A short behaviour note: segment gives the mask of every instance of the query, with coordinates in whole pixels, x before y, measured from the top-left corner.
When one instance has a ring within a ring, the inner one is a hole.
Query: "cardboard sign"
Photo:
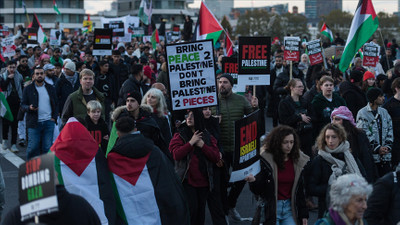
[[[300,37],[284,37],[284,60],[291,61],[299,61],[300,57]]]
[[[218,104],[215,72],[216,66],[214,62],[214,52],[212,40],[201,41],[184,43],[167,45],[166,48],[167,60],[167,64],[170,86],[170,93],[173,110],[178,110],[203,107],[213,106]]]
[[[260,139],[261,133],[257,123],[259,116],[259,110],[258,110],[239,120],[235,121],[235,150],[234,155],[233,170],[230,178],[230,182],[234,182],[242,180],[250,174],[255,175],[259,173],[261,169],[260,166],[259,153],[260,155]]]
[[[60,46],[61,44],[62,32],[59,30],[55,29],[51,29],[50,32],[50,45],[55,46]]]
[[[58,203],[55,186],[54,154],[50,153],[32,159],[21,165],[19,169],[19,194],[21,217],[22,222],[33,217],[51,213],[51,212],[58,211]]]
[[[222,66],[222,73],[224,74],[228,74],[232,76],[234,80],[234,82],[232,90],[235,93],[237,93],[238,75],[238,58],[234,57],[223,57],[221,62]]]
[[[310,65],[314,65],[316,64],[323,63],[323,57],[321,43],[319,39],[318,40],[314,40],[306,43],[306,45],[310,61]]]
[[[108,28],[113,30],[113,37],[123,37],[125,36],[124,29],[124,25],[123,21],[111,21],[108,23],[103,24],[104,26],[104,28]]]
[[[181,39],[181,36],[179,31],[168,31],[170,32],[166,32],[166,37],[167,43],[171,43]]]
[[[7,26],[0,24],[0,37],[5,37],[9,36],[10,33],[9,30],[8,26]]]
[[[371,43],[366,43],[363,47],[363,66],[370,67],[375,67],[379,60],[379,46],[376,45]]]
[[[94,31],[94,40],[93,51],[93,55],[101,55],[99,56],[106,55],[112,55],[112,29],[97,29],[97,27]]]
[[[84,20],[82,25],[83,27],[82,31],[86,33],[87,32],[93,32],[93,21]]]
[[[239,37],[239,50],[238,73],[238,85],[241,87],[245,87],[245,85],[269,85],[270,79],[270,66],[271,44],[271,37]]]
[[[6,37],[8,38],[3,38],[1,42],[2,49],[2,53],[3,57],[10,57],[10,58],[16,54],[15,50],[16,48],[14,41],[12,37]]]

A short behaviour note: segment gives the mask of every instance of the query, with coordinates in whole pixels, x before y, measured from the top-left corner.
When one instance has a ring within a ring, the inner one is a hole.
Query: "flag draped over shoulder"
[[[195,33],[195,40],[201,40],[212,39],[214,44],[215,44],[220,36],[224,29],[218,21],[205,4],[206,3],[202,2],[201,3],[198,19],[196,26]]]
[[[47,36],[46,36],[42,27],[38,19],[36,14],[34,14],[33,20],[28,27],[29,28],[36,28],[38,29],[37,34],[37,40],[39,44],[41,44],[47,42]]]
[[[329,39],[332,43],[334,41],[332,32],[328,26],[327,27],[326,23],[324,23],[320,31],[322,35],[323,35],[329,38]]]
[[[55,168],[58,175],[59,183],[64,185],[68,192],[81,196],[87,200],[95,210],[99,217],[102,224],[116,224],[117,217],[116,204],[112,189],[109,172],[104,154],[99,148],[98,144],[83,125],[74,118],[70,118],[52,146],[51,150],[55,155]]]
[[[139,9],[138,16],[142,22],[146,25],[149,25],[151,20],[152,12],[152,0],[141,0],[140,6]]]
[[[57,6],[57,4],[55,0],[53,0],[53,8],[55,12],[59,15],[61,14]]]
[[[372,3],[372,0],[360,0],[353,18],[349,33],[343,54],[340,61],[339,65],[339,69],[343,72],[347,69],[356,52],[364,45],[377,29],[379,25],[379,22]]]
[[[14,119],[8,103],[5,97],[5,96],[1,90],[0,88],[0,116],[12,122]]]

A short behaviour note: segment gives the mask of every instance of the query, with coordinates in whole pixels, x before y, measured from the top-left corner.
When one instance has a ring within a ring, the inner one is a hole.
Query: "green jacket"
[[[234,152],[234,122],[240,119],[254,111],[249,102],[243,96],[233,93],[227,97],[219,95],[219,106],[221,118],[220,126],[221,130],[220,139],[219,141],[222,147],[224,152]],[[213,108],[213,114],[215,114],[215,108]]]

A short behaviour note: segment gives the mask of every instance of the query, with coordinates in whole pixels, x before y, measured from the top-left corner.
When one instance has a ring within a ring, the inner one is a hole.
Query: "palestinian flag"
[[[328,26],[327,27],[326,23],[324,23],[320,31],[321,34],[329,38],[329,39],[332,43],[334,41],[332,32]]]
[[[12,122],[14,119],[8,103],[6,99],[4,94],[0,88],[0,116]]]
[[[372,3],[372,0],[360,0],[353,18],[349,33],[343,54],[342,55],[339,65],[339,69],[343,72],[347,69],[355,54],[369,39],[377,29],[379,25],[379,22]]]
[[[113,122],[112,128],[111,130],[109,139],[106,152],[106,157],[107,157],[109,152],[111,151],[115,144],[117,139],[118,139],[118,137],[115,125],[116,122]]]
[[[233,54],[233,44],[229,36],[228,32],[225,32],[225,37],[226,35],[225,42],[225,54],[228,58],[229,57]]]
[[[58,177],[59,183],[65,186],[66,190],[71,193],[78,195],[86,199],[96,211],[102,224],[116,224],[116,205],[109,176],[109,172],[104,154],[99,148],[97,143],[85,127],[74,118],[70,118],[51,148],[55,155],[55,166]]]
[[[156,28],[151,37],[151,41],[153,49],[155,50],[156,48],[157,43],[161,42],[160,41],[159,38],[159,34],[157,29]]]
[[[37,28],[37,40],[39,44],[39,45],[43,43],[47,42],[47,36],[46,36],[42,27],[38,19],[36,14],[34,14],[33,20],[28,27],[29,28]]]
[[[152,12],[152,0],[141,0],[140,6],[139,9],[138,16],[140,19],[145,25],[149,25],[151,20]]]
[[[55,12],[59,15],[61,14],[57,6],[57,4],[55,0],[53,0],[53,8]]]
[[[201,3],[198,19],[196,26],[194,37],[195,37],[195,40],[201,40],[212,39],[214,44],[214,46],[224,29],[215,17],[207,7],[203,1]]]

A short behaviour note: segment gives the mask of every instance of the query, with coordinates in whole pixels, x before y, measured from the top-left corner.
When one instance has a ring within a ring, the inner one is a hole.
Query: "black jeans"
[[[194,187],[187,183],[187,179],[183,182],[183,186],[187,196],[190,213],[191,221],[191,225],[204,225],[205,221],[205,209],[208,193],[209,195],[209,187]]]
[[[224,211],[224,209],[222,203],[222,193],[226,193],[226,185],[221,186],[225,182],[223,173],[225,173],[225,168],[223,167],[220,168],[216,166],[213,167],[214,175],[214,186],[210,193],[209,194],[207,200],[207,204],[209,209],[213,224],[216,225],[226,225],[227,223],[225,216],[228,213]],[[223,191],[222,187],[225,187],[225,191]]]
[[[230,208],[235,208],[236,206],[237,200],[244,187],[246,183],[246,181],[242,180],[243,181],[238,181],[233,183],[229,192],[227,199],[227,207]],[[227,170],[229,171],[229,169],[232,165],[233,163],[233,158],[234,152],[225,152],[224,155],[224,161],[226,165]]]
[[[3,140],[8,140],[9,127],[11,126],[11,145],[16,144],[17,139],[18,135],[18,122],[17,117],[19,109],[19,105],[13,104],[9,102],[10,109],[12,113],[14,119],[12,122],[8,120],[3,118],[2,132],[3,134]]]

